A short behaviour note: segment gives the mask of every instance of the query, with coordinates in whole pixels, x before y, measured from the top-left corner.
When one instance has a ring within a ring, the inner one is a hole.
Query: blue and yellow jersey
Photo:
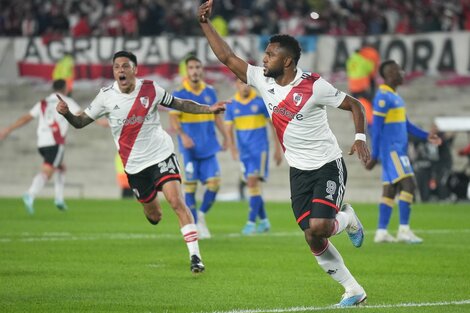
[[[269,114],[262,99],[256,95],[256,92],[252,89],[248,98],[243,100],[238,93],[235,94],[231,103],[227,105],[225,115],[225,123],[233,123],[236,134],[237,142],[240,155],[244,155],[252,153],[256,154],[262,151],[267,151],[269,146],[267,131],[267,121],[269,118]]]
[[[174,110],[169,113],[179,115],[179,119],[183,130],[187,135],[191,137],[195,144],[193,148],[189,149],[185,149],[182,144],[181,140],[178,136],[179,150],[181,154],[190,156],[191,158],[202,159],[212,156],[218,152],[221,148],[217,139],[215,128],[215,118],[214,114],[192,114]],[[200,89],[196,90],[192,89],[188,81],[186,79],[183,83],[182,88],[172,93],[174,96],[183,99],[189,99],[204,105],[211,105],[217,102],[217,98],[216,93],[213,87],[202,83]]]
[[[407,118],[404,100],[388,85],[381,84],[373,100],[372,146],[372,158],[377,160],[379,156],[388,155],[390,151],[396,151],[401,155],[407,155],[408,139],[408,132],[425,139],[428,134],[409,122]]]

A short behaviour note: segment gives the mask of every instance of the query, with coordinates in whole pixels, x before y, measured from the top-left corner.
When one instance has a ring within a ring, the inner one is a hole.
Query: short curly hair
[[[301,48],[299,42],[293,37],[289,35],[285,34],[276,34],[278,35],[274,35],[269,39],[269,43],[279,43],[280,47],[281,47],[287,50],[291,55],[294,60],[295,65],[297,65],[301,55]]]

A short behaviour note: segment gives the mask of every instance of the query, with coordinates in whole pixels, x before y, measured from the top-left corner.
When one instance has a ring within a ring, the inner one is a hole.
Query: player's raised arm
[[[59,103],[57,104],[56,109],[59,114],[63,115],[66,120],[73,126],[76,128],[82,128],[94,121],[93,119],[83,112],[82,112],[78,115],[73,115],[75,114],[71,113],[67,104],[58,93],[56,95],[59,100]]]
[[[361,103],[356,99],[348,95],[344,99],[339,108],[345,110],[352,112],[355,129],[356,134],[354,143],[349,153],[351,155],[357,152],[360,160],[365,164],[369,163],[370,157],[370,153],[366,143],[365,127],[366,123],[364,109]]]
[[[246,83],[247,79],[246,75],[248,64],[247,62],[238,57],[217,32],[212,25],[209,19],[211,14],[213,0],[208,0],[201,5],[198,10],[198,18],[202,29],[214,53],[220,61],[224,64],[239,78]]]

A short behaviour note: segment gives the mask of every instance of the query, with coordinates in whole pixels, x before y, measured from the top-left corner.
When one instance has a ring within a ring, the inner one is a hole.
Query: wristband
[[[366,135],[363,133],[356,133],[355,136],[355,140],[360,140],[366,142]]]

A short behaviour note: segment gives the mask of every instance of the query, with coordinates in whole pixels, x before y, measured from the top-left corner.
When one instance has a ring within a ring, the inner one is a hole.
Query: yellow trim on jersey
[[[394,184],[398,182],[407,177],[412,177],[415,175],[412,173],[410,173],[399,177],[392,181],[392,184]]]
[[[254,196],[261,195],[261,187],[259,186],[255,186],[257,187],[248,187],[247,189],[249,197],[250,196]]]
[[[405,172],[403,168],[399,158],[397,152],[393,151],[390,154],[391,158],[396,170],[399,177],[403,177],[405,174]]]
[[[386,114],[381,112],[375,111],[373,111],[373,115],[381,116],[382,117],[386,117]]]
[[[231,125],[235,122],[229,120],[225,120],[224,123],[227,125]]]
[[[185,78],[182,83],[183,88],[198,96],[199,96],[206,87],[206,86],[205,82],[201,81],[200,82],[197,89],[193,89],[191,85],[190,84],[189,79]]]
[[[382,198],[381,202],[388,206],[393,207],[394,205],[394,199],[387,197],[382,197]]]
[[[252,88],[251,87],[249,95],[245,98],[242,98],[239,92],[236,92],[234,96],[235,101],[239,102],[240,103],[245,105],[252,101],[257,95],[254,89]]]
[[[404,107],[399,107],[401,108],[397,108],[391,109],[387,112],[386,117],[384,122],[387,123],[392,123],[405,122],[406,120],[406,112]]]
[[[236,117],[234,121],[235,123],[235,128],[238,130],[249,130],[261,128],[266,127],[266,118],[263,114],[259,114],[257,115],[253,115]]]
[[[410,193],[405,191],[401,191],[399,195],[399,200],[401,200],[408,203],[413,203],[413,198],[414,198],[413,194]]]
[[[176,110],[175,110],[171,110],[170,109],[169,114],[180,115],[184,112]]]
[[[395,94],[396,93],[394,89],[391,87],[385,84],[380,84],[379,87],[380,90],[383,91],[391,92]]]
[[[215,119],[214,114],[200,114],[182,113],[180,117],[180,122],[183,123],[198,123],[210,121],[214,121]]]

